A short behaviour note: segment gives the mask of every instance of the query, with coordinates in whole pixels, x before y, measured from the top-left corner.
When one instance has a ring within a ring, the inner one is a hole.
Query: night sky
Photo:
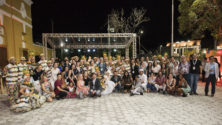
[[[124,8],[125,10],[129,10],[132,8],[138,8],[142,7],[147,9],[147,16],[151,19],[149,22],[142,24],[142,29],[144,30],[144,34],[141,39],[141,44],[149,50],[157,47],[162,44],[164,45],[166,42],[171,40],[171,0],[77,0],[33,0],[34,4],[32,6],[32,16],[33,30],[34,42],[41,42],[41,34],[44,33],[52,32],[51,27],[51,19],[54,23],[54,32],[61,33],[101,33],[99,32],[105,33],[107,28],[105,25],[107,19],[107,15],[111,12],[112,9],[117,9]],[[179,35],[178,30],[177,18],[179,15],[177,6],[178,7],[179,1],[175,0],[175,41],[188,40]]]

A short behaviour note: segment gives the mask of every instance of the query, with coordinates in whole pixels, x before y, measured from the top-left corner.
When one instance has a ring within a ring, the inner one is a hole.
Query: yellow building
[[[26,56],[24,57],[28,58],[29,54],[33,52],[36,56],[43,52],[43,48],[41,46],[33,44],[32,29],[31,6],[33,2],[30,0],[0,0],[0,66],[3,66],[7,64],[7,59],[13,56],[19,61],[20,56]],[[49,49],[48,48],[49,58],[51,54],[53,50]]]

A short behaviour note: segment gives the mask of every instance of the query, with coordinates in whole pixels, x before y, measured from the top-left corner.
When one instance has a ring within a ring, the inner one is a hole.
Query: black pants
[[[212,87],[211,94],[215,94],[215,89],[216,79],[215,74],[211,74],[213,75],[208,75],[210,76],[206,79],[205,92],[207,95],[208,93],[208,92],[210,81],[212,85]]]
[[[202,82],[205,82],[206,81],[205,76],[205,71],[203,69],[202,74]]]
[[[67,95],[67,93],[65,92],[60,91],[56,96],[57,99],[62,99],[66,97]],[[67,89],[63,89],[67,91],[69,90]]]
[[[124,85],[124,90],[125,90],[129,91],[132,87],[132,85]]]

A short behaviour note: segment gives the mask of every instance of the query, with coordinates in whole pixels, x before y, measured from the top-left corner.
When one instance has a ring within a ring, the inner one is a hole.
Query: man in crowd
[[[96,73],[92,73],[92,80],[90,84],[90,88],[89,93],[91,97],[100,97],[101,95],[101,91],[102,87],[101,86],[100,81],[97,77]]]

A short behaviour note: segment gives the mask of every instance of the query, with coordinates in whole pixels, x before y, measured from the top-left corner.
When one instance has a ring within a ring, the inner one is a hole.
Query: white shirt
[[[147,76],[144,74],[140,75],[139,76],[139,81],[143,84],[147,84]]]
[[[53,81],[55,82],[57,79],[57,75],[60,71],[59,68],[54,69],[54,68],[51,69],[52,75],[53,76],[51,76]]]
[[[152,67],[152,71],[155,73],[158,73],[159,72],[161,68],[160,65],[155,66],[157,67]]]

